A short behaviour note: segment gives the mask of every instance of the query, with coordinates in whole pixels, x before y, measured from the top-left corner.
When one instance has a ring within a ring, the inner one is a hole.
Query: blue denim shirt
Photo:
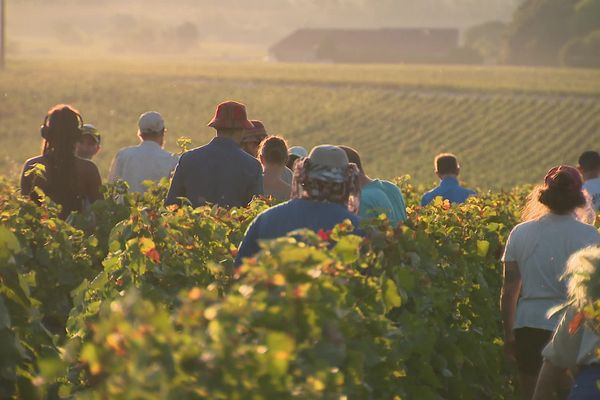
[[[231,139],[216,136],[207,145],[188,151],[182,155],[176,168],[165,203],[166,205],[177,204],[179,197],[185,197],[196,207],[209,203],[227,207],[236,207],[245,206],[252,200],[253,196],[263,194],[263,186],[262,167],[258,160],[249,155],[241,149],[237,143]]]
[[[452,203],[464,203],[469,196],[477,195],[475,191],[461,187],[457,178],[453,177],[446,177],[441,181],[439,186],[426,193],[421,200],[421,205],[426,206],[437,197],[439,196],[446,200],[448,200]]]
[[[330,202],[320,202],[302,199],[294,199],[269,209],[258,215],[248,228],[240,246],[236,261],[236,266],[241,263],[242,258],[251,257],[260,250],[258,240],[265,239],[273,239],[286,236],[291,231],[306,228],[317,232],[321,229],[330,230],[348,218],[357,229],[360,223],[360,218],[346,209],[343,205]],[[357,230],[355,234],[364,235],[363,231]]]

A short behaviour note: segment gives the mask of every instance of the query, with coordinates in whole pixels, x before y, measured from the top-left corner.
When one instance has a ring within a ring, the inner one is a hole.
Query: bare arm
[[[516,312],[517,303],[518,301],[522,283],[520,271],[517,262],[514,261],[504,262],[503,281],[500,303],[501,315],[503,321],[505,342],[514,343],[514,337],[513,330]]]
[[[539,374],[534,394],[532,400],[558,400],[559,398],[557,391],[558,387],[557,383],[561,381],[565,373],[564,369],[555,366],[548,360],[545,359]]]

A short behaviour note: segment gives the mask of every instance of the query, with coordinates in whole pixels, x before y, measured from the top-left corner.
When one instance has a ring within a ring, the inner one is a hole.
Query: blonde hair
[[[525,222],[539,219],[552,212],[549,207],[544,204],[540,201],[540,197],[546,188],[544,185],[536,185],[528,195],[526,199],[526,203],[521,212],[521,221]],[[582,191],[582,194],[585,199],[585,205],[574,209],[574,213],[577,219],[582,222],[588,224],[593,224],[596,218],[596,214],[593,208],[592,199],[586,191]]]
[[[566,269],[562,279],[569,279],[567,287],[569,299],[574,302],[573,306],[579,309],[583,308],[587,304],[591,301],[599,300],[592,298],[594,294],[590,292],[590,285],[591,277],[600,271],[600,247],[596,246],[591,246],[578,251],[571,256],[567,262]]]
[[[536,185],[533,189],[528,195],[526,199],[526,203],[522,210],[521,215],[521,220],[525,222],[539,219],[546,215],[550,213],[550,209],[546,206],[539,202],[539,197],[544,185]]]

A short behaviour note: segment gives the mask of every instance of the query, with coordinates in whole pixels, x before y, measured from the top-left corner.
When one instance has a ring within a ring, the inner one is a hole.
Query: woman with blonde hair
[[[561,390],[556,384],[559,378],[565,374],[566,370],[570,370],[575,379],[568,398],[570,400],[591,400],[600,398],[600,388],[597,383],[600,379],[600,247],[594,246],[579,251],[569,259],[565,276],[569,278],[568,287],[569,306],[559,323],[552,339],[542,352],[544,360],[537,383],[534,400],[548,400],[557,399]]]
[[[562,165],[552,168],[546,175],[543,185],[534,189],[523,212],[524,222],[516,226],[510,233],[503,258],[504,268],[504,278],[501,296],[501,313],[504,327],[505,351],[508,357],[516,360],[525,399],[531,399],[542,362],[541,351],[551,338],[552,332],[558,324],[558,316],[546,317],[547,311],[565,302],[567,295],[566,285],[560,279],[563,274],[567,260],[575,252],[583,248],[600,242],[600,235],[594,227],[578,221],[575,212],[586,205],[586,199],[582,190],[583,180],[577,168]]]

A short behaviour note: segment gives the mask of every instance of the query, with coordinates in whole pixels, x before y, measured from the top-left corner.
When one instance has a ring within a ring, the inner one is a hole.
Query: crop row
[[[440,201],[427,208],[411,206],[407,224],[393,230],[382,217],[368,222],[369,239],[365,241],[350,234],[343,224],[330,234],[335,246],[331,248],[314,233],[265,243],[261,253],[236,270],[231,263],[245,226],[268,204],[258,199],[248,209],[186,208],[165,209],[160,205],[166,186],[153,187],[144,197],[124,195],[122,187],[109,187],[104,198],[85,213],[71,218],[70,225],[58,219],[56,209],[48,202],[40,208],[14,195],[14,188],[4,182],[0,187],[0,326],[1,345],[0,398],[186,398],[209,399],[279,398],[368,399],[393,398],[446,399],[513,399],[515,389],[510,369],[503,363],[500,323],[497,308],[501,274],[498,258],[509,229],[516,222],[523,192],[484,195],[456,208]],[[401,180],[409,204],[419,199],[409,181]]]

